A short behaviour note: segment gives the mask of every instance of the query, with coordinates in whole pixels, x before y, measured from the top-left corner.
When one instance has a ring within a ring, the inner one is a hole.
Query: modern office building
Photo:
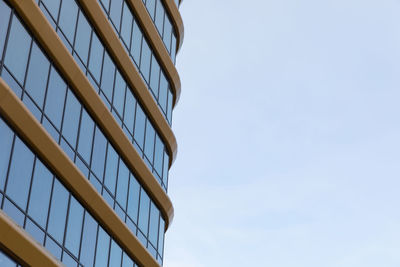
[[[172,111],[180,96],[180,80],[175,67],[175,58],[183,39],[183,24],[178,8],[180,0],[0,0],[0,266],[150,266],[159,266],[163,263],[164,237],[173,217],[173,207],[167,192],[169,170],[176,156],[177,146],[175,137],[171,129]]]

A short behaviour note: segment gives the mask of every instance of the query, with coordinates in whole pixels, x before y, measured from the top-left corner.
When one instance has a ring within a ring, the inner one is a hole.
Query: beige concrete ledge
[[[5,251],[9,253],[13,256],[17,258],[17,262],[21,264],[28,266],[39,267],[53,267],[62,266],[62,264],[57,260],[42,246],[38,243],[1,210],[0,211],[0,245]]]
[[[159,208],[166,222],[166,227],[172,222],[174,211],[171,200],[157,181],[110,112],[92,86],[60,39],[42,13],[34,0],[26,0],[22,1],[16,0],[9,0],[23,19],[34,35],[65,79],[97,123],[103,131],[105,135],[114,146],[119,155],[123,158],[130,170],[134,172],[138,180]]]
[[[143,266],[160,266],[157,262],[118,216],[75,165],[25,106],[17,97],[4,81],[0,77],[0,113],[4,118],[39,157],[52,171],[59,179],[74,195],[105,229],[137,263]],[[0,227],[1,231],[4,230]]]

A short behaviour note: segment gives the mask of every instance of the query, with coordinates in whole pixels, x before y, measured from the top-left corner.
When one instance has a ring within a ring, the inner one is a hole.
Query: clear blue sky
[[[237,266],[301,267],[400,267],[400,0],[225,0],[184,0],[181,10],[185,25],[185,38],[183,47],[178,56],[177,65],[182,81],[182,96],[174,113],[173,126],[179,144],[178,157],[170,172],[169,193],[175,207],[175,218],[166,236],[165,267],[204,267]]]

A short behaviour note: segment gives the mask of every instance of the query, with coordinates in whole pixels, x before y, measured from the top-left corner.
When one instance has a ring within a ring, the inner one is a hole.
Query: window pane
[[[127,193],[128,189],[129,175],[129,171],[127,167],[124,162],[121,159],[119,163],[118,178],[118,182],[117,189],[116,198],[118,202],[123,208],[124,209],[126,209]]]
[[[25,85],[26,90],[40,108],[43,107],[44,96],[49,72],[49,62],[42,52],[37,46],[36,44],[32,44],[32,49],[28,71],[27,75],[26,86]]]
[[[122,117],[123,113],[124,103],[125,94],[126,84],[124,80],[120,74],[119,71],[117,71],[114,90],[114,95],[113,104],[120,116]]]
[[[56,70],[52,67],[50,74],[49,84],[48,86],[46,99],[45,112],[47,116],[57,128],[60,131],[64,105],[66,94],[66,84]]]
[[[140,61],[141,49],[142,38],[143,38],[141,31],[138,26],[135,20],[133,26],[132,40],[131,49],[131,53],[137,65],[139,66]]]
[[[80,12],[78,22],[77,31],[75,39],[75,48],[78,54],[84,63],[85,64],[87,64],[88,54],[90,41],[91,29],[86,19],[82,13],[83,12]]]
[[[132,14],[126,2],[124,0],[124,5],[122,21],[121,30],[121,36],[123,40],[128,47],[129,49],[131,35],[132,23],[133,19]]]
[[[113,266],[117,267],[121,265],[121,262],[122,250],[114,240],[112,240],[111,243],[111,249],[110,253],[109,266],[112,267],[110,266],[115,267]]]
[[[71,197],[68,219],[66,234],[65,247],[77,257],[78,257],[80,241],[81,233],[83,218],[83,207],[78,203],[74,197]]]
[[[107,155],[106,164],[106,169],[105,173],[104,182],[105,186],[109,189],[112,194],[114,195],[115,191],[115,187],[117,171],[118,163],[118,156],[116,152],[113,147],[109,144],[108,145]]]
[[[130,178],[129,191],[128,204],[128,208],[127,210],[128,214],[135,223],[137,222],[138,211],[139,199],[139,192],[140,188],[139,184],[133,175],[131,173]]]
[[[55,20],[57,20],[59,7],[60,5],[60,0],[41,0],[41,1],[46,7],[49,12]]]
[[[146,119],[145,115],[143,111],[139,105],[137,105],[136,113],[135,126],[135,131],[134,136],[136,141],[141,148],[143,148],[144,139],[145,127],[145,123]]]
[[[80,258],[80,262],[85,266],[93,266],[95,248],[96,240],[97,228],[97,224],[93,218],[86,211],[85,213],[85,217],[83,233],[82,240]]]
[[[87,164],[90,164],[90,159],[92,147],[93,134],[94,126],[94,122],[84,109],[82,111],[82,115],[80,127],[79,141],[78,146],[78,150],[79,154],[83,157]]]
[[[12,25],[7,46],[7,52],[5,58],[5,63],[6,65],[17,80],[22,84],[24,79],[27,63],[30,47],[31,42],[31,38],[23,27],[18,19],[14,16],[12,21]]]
[[[156,12],[155,19],[155,23],[158,30],[161,36],[162,36],[163,32],[164,17],[165,13],[164,8],[160,0],[157,0]]]
[[[47,219],[49,205],[50,199],[51,188],[52,186],[53,176],[45,166],[37,159],[33,178],[30,199],[29,204],[28,213],[36,223],[38,223],[41,227],[45,228]]]
[[[168,183],[168,181],[167,181],[168,179],[168,175],[169,161],[169,157],[167,153],[165,152],[164,151],[164,156],[163,173],[163,182],[166,187]]]
[[[176,51],[177,49],[176,44],[177,42],[176,37],[173,33],[172,35],[171,46],[171,57],[175,65],[176,55]]]
[[[155,5],[155,0],[146,0],[146,5],[147,9],[150,14],[150,15],[152,18],[153,19],[154,19]]]
[[[135,107],[136,101],[132,93],[128,88],[126,92],[125,107],[124,118],[124,122],[126,126],[133,135],[134,118],[135,114]]]
[[[92,38],[91,44],[89,65],[89,69],[91,73],[97,82],[100,82],[100,77],[101,67],[103,59],[103,54],[104,48],[100,41],[95,33],[93,33]]]
[[[172,27],[171,23],[168,18],[169,17],[165,17],[164,27],[163,40],[166,45],[168,52],[172,51],[171,50],[171,41]]]
[[[54,184],[51,205],[48,226],[48,231],[52,236],[57,241],[62,244],[64,234],[66,217],[69,193],[60,183],[56,178]]]
[[[64,115],[63,130],[63,135],[74,149],[76,145],[76,141],[78,130],[79,121],[81,105],[80,104],[76,98],[72,93],[69,89],[66,103]]]
[[[146,192],[142,189],[141,188],[140,199],[139,219],[138,225],[141,231],[146,235],[147,235],[148,228],[149,212],[150,200]]]
[[[0,190],[4,190],[4,185],[6,178],[8,168],[9,164],[11,148],[12,146],[12,142],[14,134],[4,122],[1,118],[0,120],[0,146],[1,150],[0,157]]]
[[[22,210],[26,210],[27,199],[32,173],[34,157],[33,153],[29,150],[27,146],[18,138],[16,138],[14,147],[14,151],[12,156],[12,160],[9,173],[7,186],[6,193]]]
[[[156,247],[157,246],[159,226],[159,218],[160,214],[159,211],[152,201],[151,203],[150,216],[150,220],[149,239],[152,244]]]
[[[92,158],[92,164],[91,162],[92,169],[97,177],[102,181],[104,170],[105,157],[106,153],[106,148],[107,142],[104,136],[100,130],[96,126],[95,134]]]
[[[78,12],[78,8],[76,4],[75,0],[63,0],[61,9],[60,13],[59,26],[70,43],[73,44],[73,41],[75,30],[76,21]]]
[[[168,119],[171,124],[172,121],[172,108],[173,96],[170,90],[168,90],[168,100],[167,113]]]
[[[102,79],[101,88],[104,93],[110,102],[112,101],[112,97],[114,81],[115,66],[111,60],[107,52],[106,51],[104,58],[104,63],[103,68]]]
[[[160,73],[160,67],[153,54],[152,58],[151,69],[151,74],[150,87],[156,99],[158,98],[159,77]]]
[[[160,79],[160,86],[158,102],[163,110],[166,114],[167,108],[166,109],[167,104],[168,84],[167,80],[163,72],[161,70]]]
[[[119,32],[120,26],[121,15],[122,7],[122,0],[112,0],[111,2],[110,13],[110,17],[112,21],[118,32]]]
[[[123,258],[122,267],[133,267],[133,262],[126,253],[123,253]]]
[[[96,256],[95,267],[107,267],[108,252],[109,250],[110,242],[110,238],[108,234],[100,227],[99,227],[97,243]]]
[[[0,60],[1,62],[2,52],[3,54],[4,43],[6,38],[6,34],[8,29],[10,16],[10,8],[6,5],[4,1],[1,1],[0,4]]]
[[[155,153],[154,160],[154,166],[156,170],[160,176],[162,175],[163,159],[164,150],[164,146],[161,140],[157,134],[156,135]]]
[[[140,69],[143,75],[143,76],[147,83],[149,82],[150,67],[151,53],[150,49],[146,41],[143,38],[142,47],[142,51],[140,65]]]
[[[15,267],[16,265],[16,263],[14,261],[1,251],[0,252],[0,266],[7,267]]]
[[[162,217],[160,217],[159,230],[159,234],[158,247],[158,251],[163,257],[163,253],[164,237],[165,223]]]
[[[146,125],[146,131],[145,150],[145,154],[150,161],[150,163],[153,163],[154,142],[155,135],[155,131],[149,120],[147,120]]]

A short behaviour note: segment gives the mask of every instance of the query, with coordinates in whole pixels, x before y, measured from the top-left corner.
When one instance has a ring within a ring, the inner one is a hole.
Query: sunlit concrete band
[[[138,263],[144,266],[155,267],[159,265],[146,249],[107,203],[94,187],[47,132],[5,82],[0,77],[0,113],[7,122],[14,127],[20,136],[31,148],[34,153],[39,156],[42,161],[45,162],[59,179],[74,195],[96,219],[111,235],[129,255]],[[4,239],[4,243],[11,246],[14,242],[9,243]],[[0,224],[0,234],[3,229]],[[9,249],[14,252],[14,247]]]
[[[165,220],[167,229],[173,218],[174,211],[171,200],[161,186],[157,181],[136,150],[103,102],[77,64],[36,4],[34,0],[26,0],[22,1],[16,0],[10,0],[18,13],[24,20],[35,36],[71,87],[71,88],[83,103],[93,118],[102,129],[109,141],[113,144],[120,156],[124,159],[128,166],[135,174],[137,179],[148,193],[159,208]],[[165,121],[166,129],[173,135],[171,130]],[[153,99],[152,104],[158,109]],[[176,146],[174,151],[176,152]]]
[[[18,259],[21,264],[25,264],[26,266],[39,267],[53,267],[62,266],[62,264],[51,255],[45,248],[40,245],[26,232],[21,228],[10,218],[0,209],[0,247],[4,250],[9,252]]]

